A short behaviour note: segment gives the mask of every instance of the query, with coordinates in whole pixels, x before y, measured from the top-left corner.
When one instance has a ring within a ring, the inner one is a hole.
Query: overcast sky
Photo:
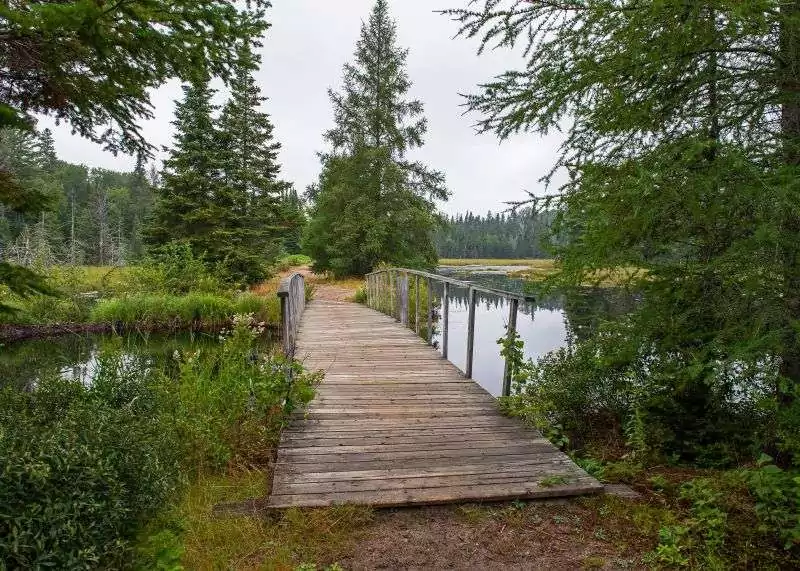
[[[526,189],[539,194],[545,191],[537,180],[549,171],[556,158],[561,137],[557,133],[544,137],[532,135],[519,136],[501,143],[493,134],[476,134],[474,127],[477,117],[463,114],[461,93],[474,91],[477,85],[506,70],[521,66],[521,57],[505,50],[476,55],[477,42],[453,37],[458,25],[435,10],[462,7],[468,0],[394,0],[390,2],[401,45],[410,49],[407,68],[413,84],[411,95],[423,101],[429,124],[426,146],[414,155],[431,167],[444,172],[453,197],[441,207],[447,213],[496,211],[506,208],[503,202],[524,198]],[[317,176],[320,170],[316,152],[325,148],[321,135],[332,123],[332,113],[326,89],[340,85],[343,64],[351,60],[362,22],[368,15],[374,0],[275,0],[267,18],[272,24],[262,48],[263,65],[257,77],[267,101],[265,107],[272,117],[280,143],[284,179],[294,182],[301,193]],[[57,126],[45,118],[39,127],[53,127],[58,155],[66,161],[118,170],[132,170],[132,157],[111,155],[95,145],[71,134],[68,125]],[[148,141],[160,148],[171,143],[174,100],[181,96],[180,85],[173,81],[152,94],[156,117],[142,126]]]

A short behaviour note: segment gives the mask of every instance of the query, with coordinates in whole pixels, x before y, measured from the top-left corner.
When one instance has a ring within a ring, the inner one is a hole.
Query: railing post
[[[375,277],[373,274],[368,277],[368,303],[369,307],[374,309],[375,297],[374,283]]]
[[[473,370],[474,346],[475,320],[476,298],[476,292],[471,286],[469,289],[469,305],[468,316],[467,339],[466,365],[465,376],[471,379]]]
[[[394,270],[389,270],[390,299],[390,315],[399,321],[397,310],[397,293],[396,289],[397,285],[397,278]]]
[[[442,305],[443,309],[442,310],[443,313],[442,318],[443,323],[442,330],[442,352],[443,358],[447,359],[448,357],[449,310],[449,282],[444,282],[443,286]]]
[[[389,294],[388,287],[388,272],[381,274],[380,286],[381,290],[381,312],[385,314],[387,313],[387,295]]]
[[[432,344],[433,330],[432,326],[433,312],[433,297],[432,282],[431,278],[427,278],[427,289],[426,293],[427,297],[427,341],[429,345]]]
[[[510,299],[509,318],[507,336],[509,343],[516,337],[516,330],[517,316],[519,303],[519,299]],[[508,355],[505,361],[503,384],[502,389],[502,396],[510,396],[511,392],[511,383],[514,371],[512,369]]]
[[[291,347],[289,341],[290,337],[289,314],[288,299],[288,295],[278,292],[281,308],[281,319],[283,342],[283,350],[285,355],[289,355]]]
[[[385,296],[384,301],[385,305],[384,314],[391,316],[392,314],[391,310],[392,304],[392,280],[391,271],[387,271],[386,273],[385,286],[386,284]]]
[[[415,279],[415,295],[416,299],[415,310],[415,331],[418,337],[420,334],[420,306],[421,302],[420,297],[420,276],[416,274]]]
[[[301,274],[295,274],[282,280],[278,288],[277,294],[281,301],[281,313],[283,340],[283,349],[285,354],[291,358],[294,358],[296,336],[300,320],[305,308],[305,288],[304,279]]]
[[[399,280],[399,296],[400,300],[399,307],[400,321],[402,325],[407,326],[409,325],[409,281],[407,272],[403,272]]]

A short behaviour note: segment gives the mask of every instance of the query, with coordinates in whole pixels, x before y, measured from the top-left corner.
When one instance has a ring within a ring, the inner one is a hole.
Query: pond
[[[580,293],[556,295],[526,303],[520,303],[516,329],[524,343],[524,355],[534,360],[565,345],[572,339],[585,339],[601,321],[629,311],[636,302],[635,298],[619,289],[611,288],[588,288]],[[509,313],[508,303],[500,296],[477,293],[474,348],[473,379],[494,396],[501,395],[504,364],[498,340],[506,335]],[[448,358],[463,371],[466,365],[468,293],[466,289],[451,287],[449,298],[449,325]],[[440,268],[438,273],[490,288],[522,293],[525,281],[511,277],[496,268],[470,268],[466,270],[462,268]],[[441,352],[442,336],[438,326],[433,340]],[[437,299],[442,295],[442,285],[434,286]]]
[[[124,361],[134,366],[176,367],[173,352],[215,347],[218,342],[217,333],[192,333],[164,335],[132,333],[125,336],[83,335],[68,335],[58,338],[29,341],[0,346],[0,387],[11,385],[21,388],[32,388],[41,377],[55,375],[87,382],[93,378],[100,350],[114,348],[123,351]],[[618,289],[588,289],[580,294],[558,295],[520,305],[517,324],[526,357],[534,359],[565,345],[571,339],[583,339],[604,319],[629,311],[635,299]],[[474,379],[493,395],[501,394],[504,364],[497,341],[506,334],[509,308],[503,298],[479,293],[476,311]],[[450,296],[449,357],[462,371],[466,366],[467,290],[452,287]],[[457,269],[441,268],[439,272],[487,287],[517,292],[523,292],[523,280],[513,278],[495,268],[485,271],[481,268]],[[436,333],[433,339],[441,351],[441,333]],[[441,296],[441,285],[435,295]],[[272,343],[266,338],[265,347]]]
[[[26,341],[0,346],[0,388],[10,386],[22,389],[32,389],[39,379],[57,376],[86,383],[90,383],[97,369],[99,356],[103,350],[118,350],[122,352],[122,362],[131,367],[160,367],[169,373],[177,372],[177,364],[173,356],[176,350],[182,353],[199,349],[214,350],[219,344],[218,333],[188,332],[177,334],[130,333],[122,336],[110,335],[79,335],[71,334],[60,337]],[[273,341],[266,336],[261,342],[264,348],[270,347]]]

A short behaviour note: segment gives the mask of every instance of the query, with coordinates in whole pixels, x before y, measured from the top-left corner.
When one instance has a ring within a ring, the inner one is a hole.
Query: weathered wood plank
[[[287,471],[281,474],[276,474],[274,481],[279,484],[284,484],[293,482],[301,483],[337,481],[354,481],[366,479],[423,478],[436,476],[486,474],[488,469],[498,470],[502,472],[515,471],[523,471],[549,465],[570,465],[570,459],[562,457],[554,458],[539,458],[506,463],[484,464],[469,464],[416,468],[405,467],[390,469],[366,470],[358,470],[296,473]]]
[[[522,498],[527,499],[575,496],[602,492],[602,486],[593,478],[586,476],[566,485],[544,486],[539,482],[496,484],[427,488],[357,492],[331,492],[320,494],[273,495],[270,500],[270,506],[274,508],[283,508],[296,506],[305,507],[322,507],[348,503],[366,503],[376,507],[385,507],[427,504],[431,505],[458,502],[489,501],[502,501]]]
[[[310,446],[299,446],[295,445],[282,448],[281,453],[289,456],[293,455],[306,457],[310,460],[312,456],[326,454],[346,454],[378,452],[396,455],[401,452],[438,451],[450,451],[455,450],[462,451],[474,447],[474,443],[466,444],[462,441],[453,441],[445,439],[438,441],[417,441],[409,443],[391,443],[348,445]],[[495,438],[480,441],[481,450],[494,449],[503,449],[497,452],[505,451],[532,444],[543,444],[548,442],[544,439],[528,439],[524,438],[508,439]]]

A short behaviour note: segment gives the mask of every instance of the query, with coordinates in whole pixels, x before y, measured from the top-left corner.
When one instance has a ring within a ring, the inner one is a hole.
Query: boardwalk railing
[[[432,345],[433,337],[433,283],[442,283],[441,312],[442,356],[448,360],[449,330],[449,300],[451,286],[468,290],[468,314],[466,338],[466,364],[464,373],[467,378],[472,378],[474,354],[475,320],[477,293],[485,293],[505,299],[509,304],[508,328],[507,335],[509,339],[516,335],[517,316],[520,302],[533,301],[532,297],[497,289],[482,287],[469,282],[421,271],[402,268],[389,268],[367,274],[366,279],[367,302],[370,307],[393,317],[404,325],[414,329],[419,336],[421,329],[421,285],[424,281],[427,294],[426,329],[427,342]],[[507,358],[503,377],[502,396],[510,395],[513,372],[510,362]],[[410,323],[409,278],[415,279],[415,302],[414,323]]]
[[[281,281],[277,293],[281,303],[281,325],[283,340],[283,350],[286,355],[293,358],[295,351],[297,333],[305,307],[305,283],[303,275],[296,273]]]

